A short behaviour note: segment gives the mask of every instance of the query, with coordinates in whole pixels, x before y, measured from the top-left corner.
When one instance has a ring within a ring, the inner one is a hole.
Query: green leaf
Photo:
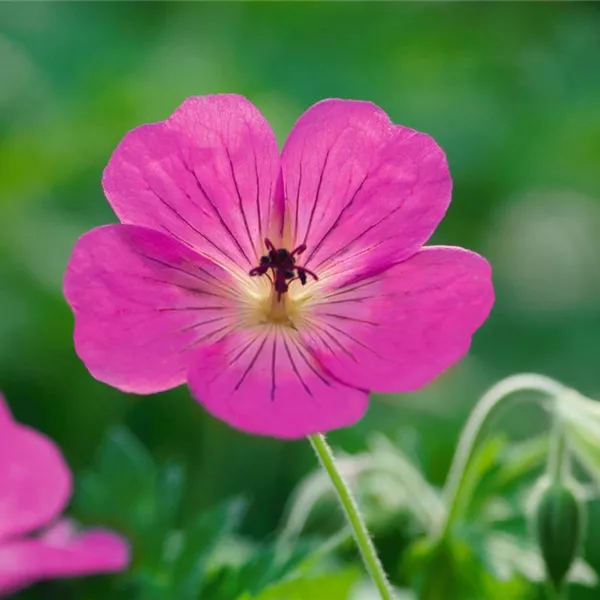
[[[124,426],[110,430],[98,452],[93,469],[82,478],[75,500],[76,512],[85,520],[93,520],[127,529],[132,532],[138,532],[152,523],[156,513],[156,468],[151,456],[142,444]]]
[[[500,434],[486,439],[474,453],[471,458],[467,467],[460,485],[456,492],[457,495],[453,513],[451,516],[453,521],[456,520],[464,519],[469,512],[475,498],[481,482],[492,473],[495,467],[499,464],[501,452],[506,447],[506,438]]]
[[[391,508],[396,512],[401,511],[411,516],[421,530],[428,531],[437,526],[445,513],[445,507],[439,493],[426,479],[415,460],[381,434],[375,434],[369,438],[370,460],[365,459],[365,465],[360,482],[360,487],[365,500],[369,501],[369,496],[379,496],[375,514],[369,515],[367,504],[366,512],[370,522],[377,520],[377,514],[389,512]]]
[[[323,559],[322,547],[328,550],[330,546],[317,541],[302,540],[284,553],[280,544],[276,542],[257,547],[253,553],[243,565],[229,565],[214,574],[209,585],[203,588],[202,599],[235,600],[243,593],[258,594],[266,588],[271,585],[293,575],[305,574],[311,571],[313,557],[319,557],[322,565]]]
[[[162,522],[171,524],[176,523],[181,505],[186,482],[185,473],[185,468],[180,463],[170,462],[160,468],[157,474],[157,481],[156,486],[158,517]]]
[[[528,580],[534,582],[543,582],[545,578],[543,559],[538,551],[530,540],[502,533],[494,533],[486,536],[485,543],[488,560],[492,561],[494,565],[494,570],[498,575],[500,579],[508,579],[519,573]],[[576,558],[568,577],[570,581],[589,587],[595,587],[598,582],[598,577],[592,568],[582,558]]]
[[[557,399],[557,412],[562,421],[563,429],[567,438],[569,447],[594,480],[600,484],[600,403],[585,397],[573,391]]]
[[[410,547],[404,564],[413,586],[418,592],[418,599],[423,600],[457,599],[466,600],[521,600],[528,584],[524,580],[516,579],[501,582],[489,572],[486,556],[482,551],[481,538],[461,539],[455,537],[435,542],[422,538]]]
[[[348,569],[338,573],[330,574],[311,579],[294,579],[276,584],[269,587],[257,596],[254,596],[254,600],[306,600],[310,598],[333,600],[347,600],[360,575],[358,569]]]
[[[471,598],[470,590],[465,589],[465,575],[467,570],[462,567],[459,557],[459,549],[456,540],[445,540],[435,541],[425,538],[419,538],[407,550],[404,560],[404,569],[410,579],[412,587],[418,592],[418,597],[424,600],[433,600],[443,598]],[[479,579],[477,570],[470,568],[469,582],[473,583]]]
[[[548,451],[548,439],[546,434],[532,439],[520,442],[503,442],[492,468],[483,475],[476,488],[471,505],[471,511],[481,508],[491,499],[504,498],[519,491],[525,483],[529,483],[538,472],[547,459]]]
[[[177,542],[177,547],[174,553],[175,557],[172,562],[171,579],[171,594],[178,599],[196,598],[206,576],[208,564],[212,553],[221,540],[234,531],[240,523],[246,510],[247,502],[241,499],[234,499],[203,513],[196,519],[186,526]]]

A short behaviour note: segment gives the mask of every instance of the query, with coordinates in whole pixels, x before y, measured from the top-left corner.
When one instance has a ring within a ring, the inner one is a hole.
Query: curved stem
[[[555,483],[563,483],[568,472],[569,456],[564,432],[556,416],[553,431],[551,435],[548,461],[547,466],[548,475],[551,481]]]
[[[440,538],[445,536],[456,515],[459,503],[460,490],[474,449],[478,442],[485,423],[501,402],[508,396],[520,391],[537,391],[549,397],[554,398],[566,392],[568,388],[548,377],[542,375],[525,373],[512,376],[505,379],[492,386],[482,397],[471,414],[461,434],[451,465],[444,489],[444,495],[447,501],[448,511],[440,529]]]
[[[321,464],[329,476],[331,480],[351,528],[366,567],[383,600],[394,600],[392,590],[377,554],[363,519],[349,488],[336,466],[333,454],[323,435],[317,434],[308,437],[316,453]]]

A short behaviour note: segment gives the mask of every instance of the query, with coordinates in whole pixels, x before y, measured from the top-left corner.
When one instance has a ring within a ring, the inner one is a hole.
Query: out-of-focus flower
[[[92,230],[77,241],[65,278],[65,294],[76,316],[75,343],[79,355],[96,378],[127,392],[150,394],[188,382],[195,397],[215,416],[247,432],[292,439],[349,425],[361,418],[368,406],[368,392],[408,392],[428,383],[467,352],[473,334],[486,318],[494,301],[488,262],[476,254],[456,247],[423,247],[444,215],[450,201],[451,180],[444,153],[429,136],[392,123],[382,110],[368,102],[325,100],[312,107],[299,119],[279,156],[275,136],[257,108],[239,95],[190,97],[166,121],[139,127],[126,135],[111,158],[103,177],[104,192],[122,223]]]
[[[78,532],[71,520],[59,517],[71,494],[72,483],[69,469],[56,445],[43,435],[14,421],[4,400],[0,394],[0,597],[43,579],[78,576],[106,572],[120,571],[126,567],[129,561],[128,543],[119,536],[108,531],[98,529]]]

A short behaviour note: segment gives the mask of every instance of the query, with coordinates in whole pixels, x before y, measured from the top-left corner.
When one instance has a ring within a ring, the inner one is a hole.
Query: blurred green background
[[[481,252],[493,262],[497,299],[492,316],[475,338],[470,356],[426,390],[408,395],[376,398],[366,418],[358,426],[331,434],[332,445],[353,452],[364,448],[367,433],[380,430],[392,436],[402,427],[418,432],[420,457],[430,480],[442,484],[460,428],[476,399],[489,384],[515,371],[540,371],[600,399],[598,345],[600,325],[600,6],[594,3],[145,3],[39,3],[0,3],[0,385],[18,418],[57,439],[76,474],[88,467],[108,426],[125,422],[159,460],[178,458],[190,469],[190,487],[185,499],[186,511],[204,508],[232,495],[245,494],[252,503],[242,531],[260,540],[274,534],[290,491],[315,462],[307,443],[288,443],[243,435],[208,417],[183,388],[149,398],[129,397],[93,380],[73,352],[72,316],[61,294],[61,280],[73,241],[87,229],[116,220],[102,194],[100,176],[110,154],[126,131],[142,123],[164,119],[188,95],[235,91],[251,99],[271,122],[281,144],[300,112],[325,96],[374,100],[397,122],[430,133],[447,152],[455,184],[452,207],[433,241],[464,246]],[[517,437],[543,430],[539,412],[515,410],[504,424]],[[597,570],[600,566],[600,528],[592,517],[588,559]],[[402,543],[402,533],[385,544]]]

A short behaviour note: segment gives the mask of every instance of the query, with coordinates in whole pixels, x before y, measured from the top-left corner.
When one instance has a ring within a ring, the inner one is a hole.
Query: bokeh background
[[[103,196],[99,178],[110,154],[126,131],[142,123],[164,119],[188,95],[236,91],[252,100],[272,123],[281,144],[300,112],[324,97],[370,99],[384,108],[395,121],[431,134],[446,151],[455,183],[452,206],[433,241],[469,247],[484,254],[493,264],[497,301],[492,316],[475,338],[470,355],[437,382],[416,394],[375,398],[366,418],[353,428],[331,434],[331,444],[352,453],[363,449],[369,432],[380,431],[393,436],[401,428],[416,431],[423,468],[432,482],[442,484],[461,425],[480,393],[499,378],[520,371],[539,371],[600,399],[599,353],[600,317],[600,6],[594,3],[90,3],[0,3],[0,385],[19,419],[47,433],[59,443],[77,475],[87,469],[108,427],[125,422],[158,459],[183,460],[191,475],[184,503],[188,512],[204,508],[232,495],[243,494],[252,501],[242,532],[259,540],[274,535],[292,488],[315,464],[307,443],[288,443],[243,435],[208,417],[183,388],[146,399],[124,395],[92,379],[73,352],[72,317],[61,293],[61,280],[74,240],[87,229],[116,220]],[[518,439],[546,426],[539,411],[515,409],[502,425]],[[597,570],[600,566],[600,530],[593,505],[587,558]],[[48,587],[40,586],[29,597],[49,597]],[[576,591],[576,598],[595,598],[598,592]],[[401,544],[401,533],[385,544]]]

